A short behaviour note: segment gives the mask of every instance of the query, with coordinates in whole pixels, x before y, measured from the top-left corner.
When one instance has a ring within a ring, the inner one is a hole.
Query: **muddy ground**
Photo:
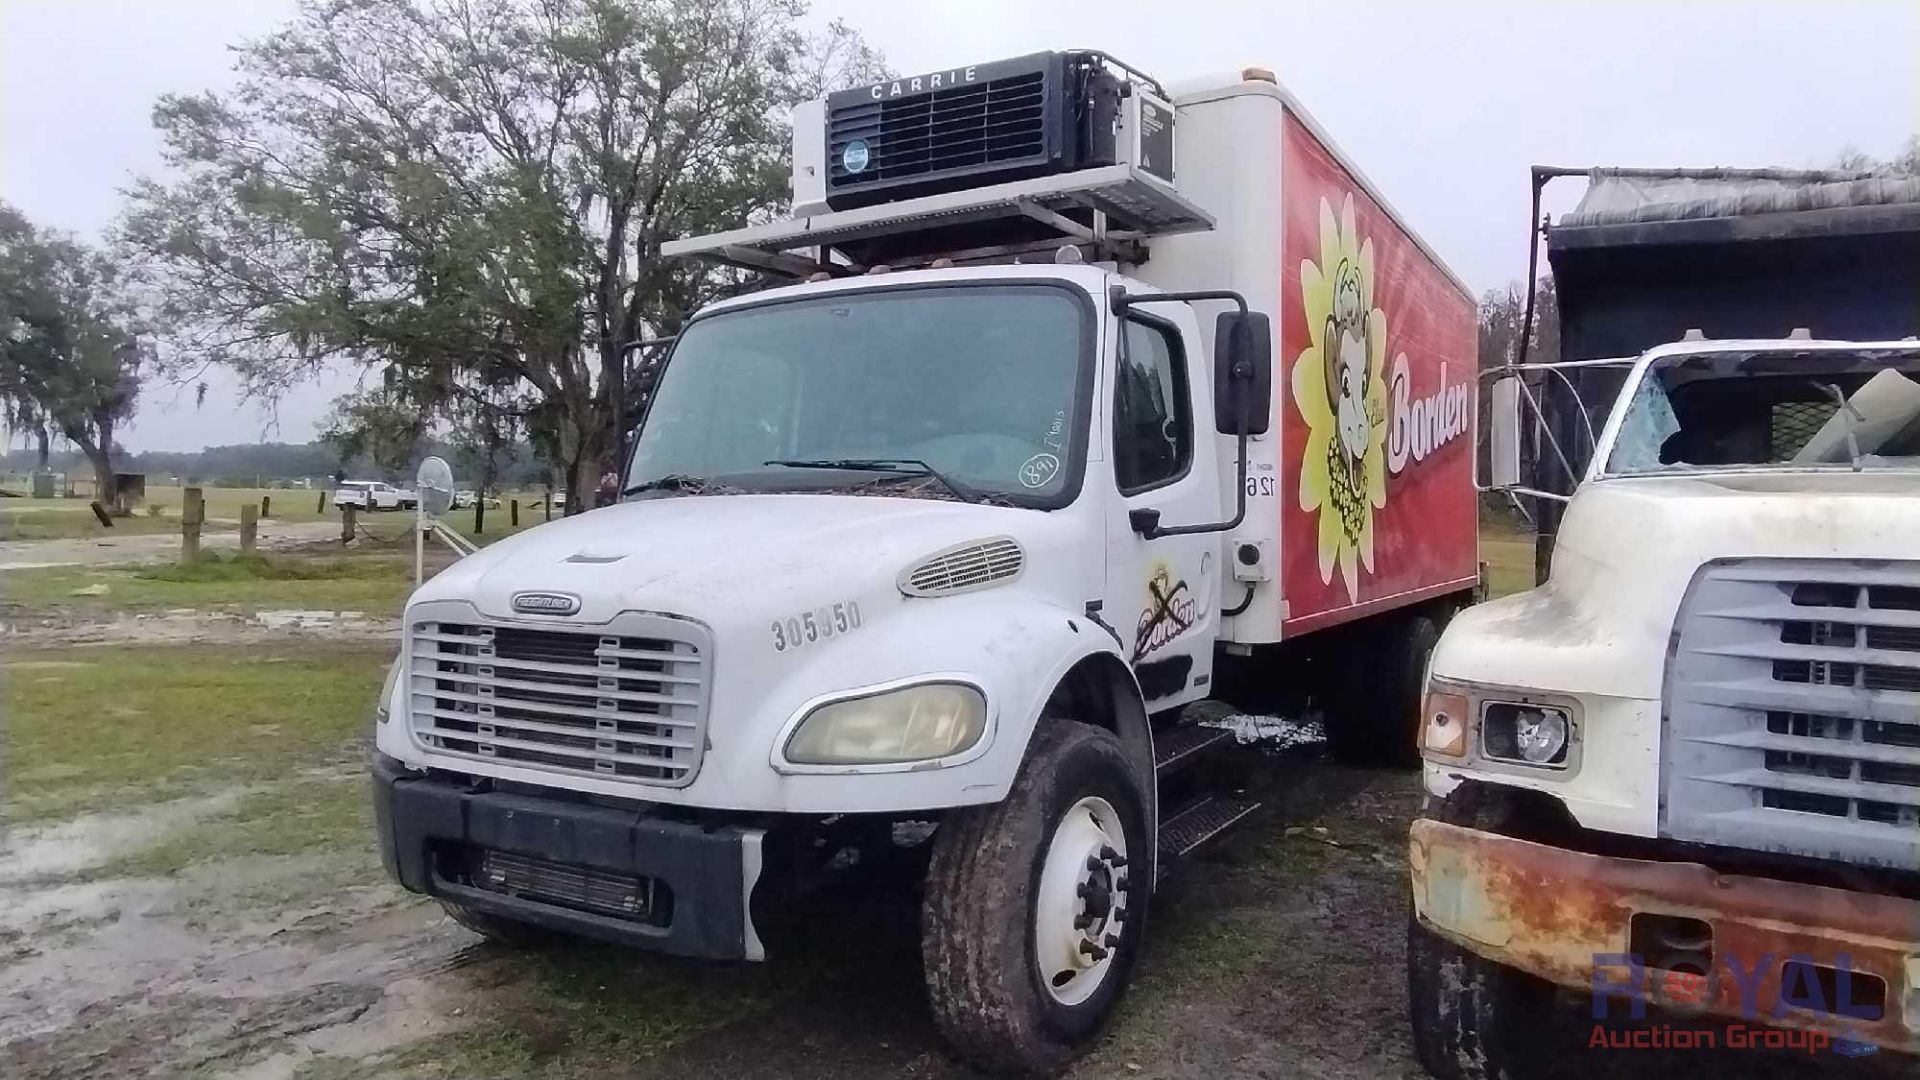
[[[385,882],[369,848],[204,861],[163,877],[115,873],[130,853],[235,810],[236,791],[132,811],[14,830],[0,862],[0,1076],[15,1080],[140,1076],[360,1079],[427,1076],[577,1076],[687,1078],[970,1077],[937,1040],[921,995],[913,885],[900,877],[850,878],[770,934],[775,959],[764,965],[700,966],[585,945],[516,953],[483,943]],[[1413,774],[1336,768],[1311,744],[1258,750],[1251,785],[1271,803],[1251,827],[1179,876],[1160,896],[1139,982],[1111,1033],[1071,1075],[1079,1077],[1419,1077],[1407,1040],[1402,968],[1405,913],[1404,827],[1419,801]],[[1647,1077],[1679,1069],[1767,1077],[1893,1075],[1900,1062],[1721,1054],[1610,1054],[1585,1049],[1590,1024],[1570,1005],[1549,1037],[1551,1076]],[[322,779],[351,784],[358,764],[344,757]]]

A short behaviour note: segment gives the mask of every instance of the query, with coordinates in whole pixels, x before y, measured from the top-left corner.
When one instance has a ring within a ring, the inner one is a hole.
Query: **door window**
[[[1115,469],[1119,490],[1128,495],[1163,485],[1185,475],[1190,466],[1193,448],[1192,418],[1183,353],[1175,331],[1165,324],[1131,317],[1123,323],[1123,343],[1117,368],[1115,414]]]

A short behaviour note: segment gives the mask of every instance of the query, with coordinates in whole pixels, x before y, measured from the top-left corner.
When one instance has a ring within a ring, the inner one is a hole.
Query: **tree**
[[[420,414],[453,415],[458,402],[507,411],[569,479],[569,508],[584,506],[612,445],[616,395],[644,371],[622,346],[675,332],[689,309],[747,282],[741,274],[659,257],[663,240],[767,217],[786,200],[787,108],[826,86],[880,70],[876,55],[838,23],[819,41],[802,34],[798,0],[306,0],[285,30],[239,49],[241,82],[234,94],[163,97],[154,115],[179,182],[138,184],[122,232],[163,273],[166,312],[183,354],[234,368],[253,390],[272,394],[333,357],[391,365],[390,394]]]
[[[36,229],[22,214],[0,203],[0,396],[9,428],[30,434],[38,444],[38,465],[47,466],[49,429],[82,451],[94,469],[100,498],[117,513],[125,513],[114,492],[112,459],[115,431],[135,411],[142,363],[148,358],[138,308],[115,261],[63,234]]]
[[[390,472],[402,471],[416,456],[416,450],[426,433],[423,416],[387,391],[377,389],[347,394],[334,400],[329,416],[320,425],[319,441],[333,450],[337,460],[335,473],[344,473],[352,461],[365,459]]]
[[[1878,159],[1852,146],[1847,147],[1835,155],[1832,168],[1849,171],[1874,171],[1896,174],[1920,176],[1920,132],[1908,137],[1900,150],[1894,157],[1887,159]]]

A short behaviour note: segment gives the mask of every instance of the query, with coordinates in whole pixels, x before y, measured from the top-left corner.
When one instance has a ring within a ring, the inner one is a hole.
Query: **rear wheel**
[[[1335,758],[1346,764],[1410,767],[1418,764],[1419,715],[1428,662],[1441,634],[1437,619],[1424,614],[1409,616],[1382,629],[1356,629],[1341,651],[1327,708],[1327,736]]]
[[[1102,728],[1062,719],[1042,727],[1005,802],[958,811],[936,833],[923,913],[923,955],[933,1015],[955,1051],[976,1066],[1002,1074],[1045,1075],[1060,1071],[1100,1030],[1125,991],[1144,931],[1151,880],[1151,855],[1142,785],[1116,736]]]

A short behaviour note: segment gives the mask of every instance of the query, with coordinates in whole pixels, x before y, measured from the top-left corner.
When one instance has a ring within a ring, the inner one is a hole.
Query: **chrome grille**
[[[990,540],[966,543],[936,553],[907,568],[899,582],[902,592],[914,596],[931,596],[970,591],[1017,577],[1024,567],[1024,551],[1012,538],[1001,537]]]
[[[1665,832],[1679,839],[1920,869],[1920,562],[1742,560],[1712,564],[1697,578],[1682,609],[1668,693]]]
[[[435,618],[428,604],[414,611],[409,633],[410,722],[417,739],[428,748],[449,754],[586,775],[678,786],[692,781],[704,745],[708,658],[704,634],[693,624],[657,617],[636,617],[603,627],[558,629],[489,623],[473,618]]]

